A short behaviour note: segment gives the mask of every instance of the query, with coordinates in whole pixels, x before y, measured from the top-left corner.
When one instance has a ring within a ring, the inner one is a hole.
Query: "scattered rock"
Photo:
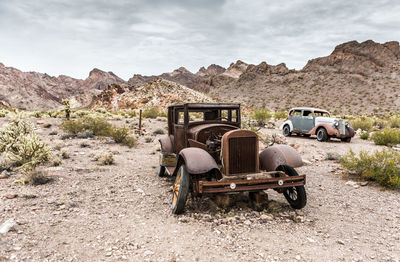
[[[336,161],[340,159],[340,155],[338,153],[334,152],[328,152],[326,155],[326,160],[331,160]]]
[[[16,224],[16,222],[12,219],[8,219],[7,221],[3,223],[0,227],[0,233],[3,234],[7,233],[8,232],[13,229],[13,228]]]
[[[263,214],[260,216],[260,220],[263,222],[265,222],[272,221],[274,219],[271,215]]]
[[[350,186],[352,186],[354,188],[359,188],[360,187],[357,182],[352,181],[348,181],[344,184]]]
[[[342,240],[337,240],[337,242],[338,244],[345,245],[344,241]]]
[[[8,199],[13,199],[17,197],[19,195],[15,194],[9,194],[5,195],[5,198]]]
[[[154,255],[153,254],[155,253],[153,251],[147,250],[144,252],[144,256]]]
[[[370,183],[367,181],[362,181],[364,182],[360,182],[360,186],[366,186]]]

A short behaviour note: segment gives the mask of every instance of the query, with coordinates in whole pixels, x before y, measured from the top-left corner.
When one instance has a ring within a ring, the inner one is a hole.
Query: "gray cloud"
[[[46,72],[53,75],[64,74],[82,78],[94,67],[112,71],[126,79],[135,73],[154,74],[170,71],[180,66],[184,66],[192,71],[197,71],[199,67],[215,63],[225,66],[238,59],[253,63],[258,63],[264,60],[271,64],[286,63],[288,67],[300,69],[305,65],[308,59],[328,55],[337,44],[352,40],[364,41],[370,39],[380,42],[398,40],[400,35],[398,28],[400,8],[398,1],[392,0],[372,1],[368,0],[360,1],[285,0],[255,1],[234,0],[230,1],[136,1],[122,0],[110,1],[88,0],[48,0],[36,1],[22,0],[10,1],[0,0],[0,61],[23,70]]]

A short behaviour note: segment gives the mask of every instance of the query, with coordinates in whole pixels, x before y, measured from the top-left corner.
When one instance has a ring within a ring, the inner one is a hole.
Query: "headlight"
[[[350,127],[349,123],[346,123],[345,127],[346,125],[346,128],[348,128]]]
[[[337,121],[335,121],[334,124],[335,127],[338,127],[339,126],[339,122]]]

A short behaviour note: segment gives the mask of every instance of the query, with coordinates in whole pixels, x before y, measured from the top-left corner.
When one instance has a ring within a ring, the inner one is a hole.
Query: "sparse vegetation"
[[[164,129],[160,128],[156,129],[153,133],[155,135],[165,134],[165,133]]]
[[[104,118],[100,118],[84,117],[83,119],[71,120],[67,120],[62,123],[61,129],[68,133],[72,135],[72,137],[76,136],[79,138],[87,138],[95,136],[101,136],[110,137],[117,143],[125,144],[130,147],[134,146],[136,144],[136,140],[130,136],[130,132],[129,128],[125,127],[118,127],[111,124]],[[66,139],[71,137],[68,134],[63,138]]]
[[[368,132],[364,131],[360,133],[360,138],[363,140],[368,140],[368,139],[370,135]]]
[[[257,122],[259,126],[265,125],[266,121],[267,121],[272,117],[272,113],[266,109],[257,109],[253,111],[252,116]]]
[[[286,118],[288,114],[286,111],[275,111],[274,114],[274,118],[277,120]]]
[[[142,112],[142,117],[146,118],[150,118],[154,119],[158,117],[158,116],[162,116],[162,114],[158,109],[157,107],[153,107],[148,109],[147,109]]]
[[[373,133],[372,132],[371,139],[377,145],[384,145],[389,146],[394,145],[400,143],[400,130],[391,128],[385,128],[381,130]]]
[[[350,121],[350,123],[353,129],[356,130],[360,129],[364,131],[371,131],[371,130],[373,126],[373,119],[366,117],[359,117]]]
[[[368,180],[377,181],[380,185],[391,188],[400,188],[400,153],[389,149],[384,149],[381,151],[376,151],[370,155],[365,151],[361,151],[357,156],[351,149],[349,153],[341,158],[341,162],[342,166],[350,170],[356,175],[360,177]]]
[[[115,161],[114,156],[112,152],[106,152],[95,156],[94,159],[96,161],[100,164],[103,165],[110,165],[114,164]]]
[[[40,140],[34,131],[34,127],[19,116],[13,119],[0,130],[0,153],[3,154],[12,161],[13,165],[27,172],[36,168],[36,166],[49,160],[51,154],[50,149],[45,143]]]

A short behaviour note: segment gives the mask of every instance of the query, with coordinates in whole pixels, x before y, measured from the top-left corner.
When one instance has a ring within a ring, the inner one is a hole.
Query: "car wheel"
[[[286,199],[292,208],[297,209],[299,209],[304,208],[307,202],[307,198],[305,188],[304,186],[296,186],[294,187],[288,188],[287,187],[283,193]],[[298,175],[297,171],[293,168],[287,165],[282,165],[277,168],[278,171],[282,171],[284,172],[289,176],[298,176]]]
[[[341,138],[341,141],[344,142],[349,142],[347,143],[351,142],[351,137],[347,137],[349,138]]]
[[[290,128],[289,125],[285,125],[283,128],[283,135],[286,137],[291,136]]]
[[[186,167],[183,163],[179,168],[175,181],[173,188],[172,203],[172,212],[175,214],[181,214],[184,210],[189,190],[190,176],[186,169]]]
[[[158,176],[160,177],[164,177],[165,175],[166,168],[163,166],[159,165],[158,170]]]
[[[327,141],[328,139],[329,138],[325,128],[319,128],[317,131],[316,136],[317,134],[317,140],[321,142]]]

